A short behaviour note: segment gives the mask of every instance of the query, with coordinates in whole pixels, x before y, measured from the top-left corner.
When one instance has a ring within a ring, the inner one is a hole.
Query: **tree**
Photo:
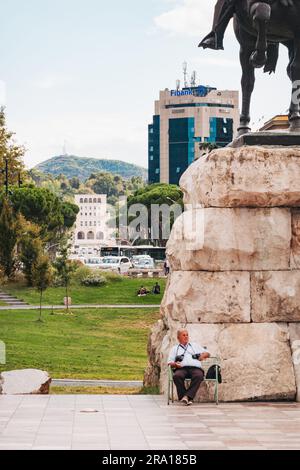
[[[64,235],[75,223],[77,214],[79,210],[78,206],[72,203],[64,202],[49,190],[44,188],[38,188],[30,186],[19,188],[14,188],[11,195],[11,200],[15,211],[20,213],[24,216],[26,220],[40,226],[40,236],[43,241],[47,242],[51,245],[58,244],[61,239]]]
[[[10,202],[7,197],[4,197],[1,207],[0,222],[0,264],[3,270],[5,276],[6,276],[10,279],[14,273],[16,268],[17,263],[16,252],[16,246],[18,238],[18,233],[19,225],[17,220],[12,206]]]
[[[137,190],[134,195],[128,198],[128,211],[132,205],[141,204],[147,208],[148,218],[148,227],[151,227],[153,205],[158,206],[167,206],[171,207],[175,204],[179,205],[182,210],[183,208],[183,194],[179,187],[175,185],[170,185],[161,183],[157,183]],[[165,245],[167,240],[163,236],[165,225],[168,224],[171,230],[175,220],[174,214],[171,211],[169,220],[165,220],[161,215],[159,219],[159,238],[158,240],[161,245]]]
[[[78,177],[71,177],[73,178],[69,179],[69,183],[72,188],[76,190],[78,190],[80,187],[80,181]]]
[[[40,295],[40,300],[39,317],[37,321],[42,322],[42,299],[44,291],[49,287],[53,279],[53,275],[49,257],[45,255],[40,255],[36,261],[33,266],[32,274],[32,278],[33,286],[39,291]]]
[[[56,270],[58,277],[62,282],[62,284],[65,288],[66,294],[66,305],[67,313],[69,310],[69,288],[73,273],[78,269],[78,265],[77,265],[68,259],[69,252],[70,246],[66,242],[62,244],[60,250],[60,254],[56,260],[53,264]]]
[[[40,238],[39,239],[40,230],[38,226],[24,220],[22,225],[23,231],[19,244],[19,258],[21,262],[23,267],[22,269],[28,284],[31,287],[33,284],[33,269],[34,265],[43,253],[43,244]]]
[[[19,176],[22,180],[24,175],[24,170],[23,157],[25,153],[25,147],[17,145],[14,139],[14,133],[7,130],[6,125],[5,111],[2,106],[0,109],[0,185],[3,186],[5,182],[6,178],[5,169],[5,160],[8,159],[8,184],[18,184]]]

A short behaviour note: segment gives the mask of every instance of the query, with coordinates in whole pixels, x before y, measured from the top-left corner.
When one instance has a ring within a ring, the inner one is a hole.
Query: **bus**
[[[119,246],[101,247],[100,257],[111,256],[125,256],[131,259],[133,256],[142,255],[148,255],[152,258],[157,262],[164,262],[166,255],[166,247],[157,247],[146,245],[141,246]]]

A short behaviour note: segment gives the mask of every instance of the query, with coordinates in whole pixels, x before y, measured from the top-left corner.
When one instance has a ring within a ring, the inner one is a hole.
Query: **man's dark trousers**
[[[201,368],[193,367],[181,367],[183,368],[176,369],[173,376],[173,379],[177,389],[178,399],[181,400],[185,396],[192,400],[193,400],[201,384],[204,379],[204,374]],[[186,390],[184,383],[185,379],[191,379],[190,387]]]

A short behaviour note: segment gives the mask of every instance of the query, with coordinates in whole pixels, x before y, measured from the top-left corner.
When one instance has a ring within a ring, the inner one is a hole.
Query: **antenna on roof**
[[[67,142],[68,141],[64,140],[63,151],[63,156],[67,156],[68,155],[67,152]]]
[[[176,80],[176,90],[179,91],[180,90],[180,86],[181,84],[180,80]]]
[[[187,62],[184,62],[183,65],[184,82],[184,87],[186,88],[188,87],[187,74],[187,66],[188,66]]]
[[[191,81],[191,87],[196,87],[197,76],[197,72],[195,71],[192,72]]]

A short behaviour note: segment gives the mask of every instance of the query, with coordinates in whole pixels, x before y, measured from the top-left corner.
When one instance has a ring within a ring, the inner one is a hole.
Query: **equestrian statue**
[[[262,1],[252,0],[218,0],[216,5],[212,31],[200,42],[199,47],[210,48],[216,50],[223,49],[223,38],[229,22],[233,17],[235,34],[240,45],[240,59],[242,70],[242,109],[238,131],[239,136],[251,131],[249,126],[251,97],[254,89],[255,81],[255,68],[264,67],[264,73],[275,73],[279,54],[279,45],[282,44],[288,48],[289,56],[289,62],[287,72],[292,84],[292,97],[289,110],[290,132],[300,132],[300,0],[266,0]]]

